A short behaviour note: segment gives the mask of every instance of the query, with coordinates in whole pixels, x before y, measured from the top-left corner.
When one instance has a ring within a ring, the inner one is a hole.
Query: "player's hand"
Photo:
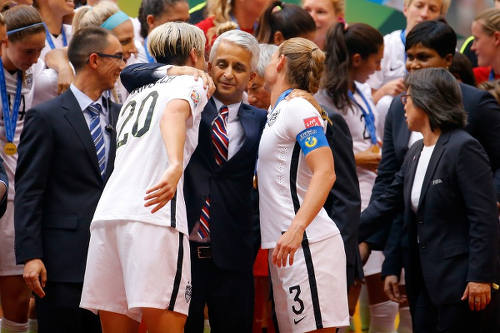
[[[399,286],[398,276],[394,275],[389,275],[385,277],[384,282],[384,291],[388,298],[392,301],[399,303],[401,303],[403,300],[400,293]]]
[[[215,85],[212,79],[209,74],[204,71],[192,67],[186,66],[173,66],[168,69],[167,74],[170,75],[188,75],[193,76],[196,82],[200,77],[202,79],[204,88],[207,89],[207,97],[210,98],[216,90]]]
[[[380,97],[382,97],[386,95],[394,96],[398,95],[404,91],[406,89],[402,78],[401,78],[390,81],[383,86],[381,87],[382,93],[383,96]]]
[[[70,66],[69,68],[65,70],[61,70],[58,74],[58,86],[57,91],[58,95],[59,95],[66,91],[70,86],[73,81],[74,77],[74,75],[73,71]]]
[[[490,283],[474,282],[468,282],[467,286],[461,299],[463,302],[468,298],[469,307],[471,311],[479,311],[484,310],[486,306],[490,303],[491,299],[491,288]]]
[[[355,154],[356,165],[374,172],[376,172],[381,159],[380,147],[376,145],[372,145],[371,147],[364,151],[359,152]]]
[[[299,226],[298,223],[292,223],[290,228],[281,236],[274,249],[272,255],[272,262],[279,267],[285,267],[288,259],[290,265],[292,265],[294,260],[294,254],[301,244],[303,239],[304,230],[305,228]]]
[[[37,295],[41,298],[45,297],[45,293],[43,289],[45,287],[47,279],[47,272],[44,264],[41,259],[32,259],[25,263],[23,277],[25,282],[30,289]]]
[[[145,200],[146,202],[145,207],[155,206],[150,213],[154,213],[163,207],[172,199],[175,194],[178,182],[183,173],[182,165],[170,165],[165,172],[161,178],[157,185],[147,190]]]

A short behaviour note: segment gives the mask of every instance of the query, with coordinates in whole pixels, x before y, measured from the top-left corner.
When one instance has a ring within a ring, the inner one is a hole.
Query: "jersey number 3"
[[[138,102],[134,99],[129,102],[125,107],[123,107],[121,112],[120,117],[122,117],[129,112],[125,120],[120,128],[118,132],[117,139],[117,148],[126,144],[129,136],[129,129],[131,134],[135,137],[140,137],[146,133],[149,129],[151,124],[153,114],[156,104],[159,95],[157,91],[152,91],[141,101],[135,120],[131,129],[127,128],[127,129],[124,133],[124,129],[129,121],[134,116]],[[149,105],[145,118],[144,122],[139,129],[139,122],[143,111],[146,105]]]

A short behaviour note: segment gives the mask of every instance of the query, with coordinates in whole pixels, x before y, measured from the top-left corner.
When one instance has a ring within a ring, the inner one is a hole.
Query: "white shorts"
[[[150,308],[163,309],[187,315],[192,292],[191,281],[189,244],[187,237],[173,228],[140,222],[122,221],[104,221],[92,226],[85,276],[80,307],[87,309],[95,313],[100,310],[122,314],[140,322],[142,317],[142,308]]]
[[[367,261],[363,267],[364,275],[367,276],[374,275],[378,273],[381,273],[382,269],[383,261],[384,263],[385,257],[382,251],[372,251]]]
[[[4,276],[23,275],[24,265],[16,265],[15,248],[15,240],[14,217],[14,201],[8,200],[5,214],[0,220],[0,276]]]
[[[310,244],[304,240],[301,247],[295,253],[293,265],[279,268],[272,263],[272,249],[269,253],[270,270],[276,313],[280,332],[306,332],[323,328],[334,327],[343,327],[349,325],[349,316],[347,294],[346,269],[346,260],[342,238],[339,234],[332,237]]]

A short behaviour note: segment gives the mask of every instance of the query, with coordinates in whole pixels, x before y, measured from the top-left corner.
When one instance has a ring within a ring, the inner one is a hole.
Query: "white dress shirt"
[[[107,99],[103,96],[94,101],[84,93],[80,90],[73,84],[71,84],[70,88],[78,103],[83,113],[86,122],[88,127],[90,127],[91,117],[88,111],[86,111],[87,107],[94,103],[100,104],[102,108],[102,112],[99,113],[100,121],[101,128],[104,135],[105,152],[106,168],[108,159],[110,147],[110,133],[106,130],[106,126],[109,122],[108,112],[108,103],[104,102]]]

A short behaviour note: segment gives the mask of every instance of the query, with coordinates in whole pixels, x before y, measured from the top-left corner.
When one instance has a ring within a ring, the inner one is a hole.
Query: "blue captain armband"
[[[299,133],[296,137],[296,139],[305,155],[318,148],[322,147],[329,146],[328,142],[321,126],[313,126],[315,127],[308,128]]]

